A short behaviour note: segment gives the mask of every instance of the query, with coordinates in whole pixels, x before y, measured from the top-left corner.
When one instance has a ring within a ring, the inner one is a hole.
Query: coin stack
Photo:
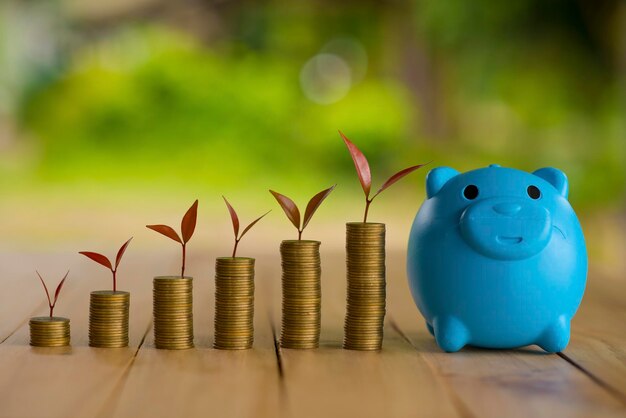
[[[380,350],[382,346],[386,293],[385,266],[385,225],[378,223],[346,223],[347,277],[347,312],[345,320],[345,329],[344,348],[356,350]]]
[[[128,346],[129,316],[130,293],[122,291],[93,291],[90,295],[89,338],[89,345],[93,347],[113,348],[124,347]]]
[[[153,279],[153,305],[155,346],[159,349],[188,349],[194,347],[193,322],[193,278],[176,276],[160,276]]]
[[[320,246],[320,241],[288,240],[282,242],[280,248],[282,264],[282,323],[281,346],[285,348],[305,349],[318,347],[321,324],[321,267],[319,250]]]
[[[40,347],[60,347],[70,345],[70,319],[59,317],[35,317],[30,319],[30,345]]]
[[[254,312],[254,273],[255,259],[240,257],[218,257],[216,261],[216,270],[215,283],[216,287],[215,300],[215,316],[214,320],[215,332],[214,348],[238,350],[252,348],[254,336],[253,322]]]

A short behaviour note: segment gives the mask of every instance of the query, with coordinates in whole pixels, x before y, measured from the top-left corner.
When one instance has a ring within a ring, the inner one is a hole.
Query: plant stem
[[[54,305],[50,305],[50,318],[54,317],[53,316],[53,313]]]
[[[113,278],[113,291],[116,292],[116,270],[112,270]]]
[[[372,201],[372,200],[366,198],[366,203],[364,216],[363,223],[365,223],[367,222],[367,218],[370,205]]]
[[[186,257],[186,244],[183,244],[182,247],[182,263],[181,278],[184,278],[185,267]]]
[[[301,239],[303,230],[300,230],[299,228],[298,233],[298,241],[302,240]]]
[[[235,258],[238,245],[239,241],[239,239],[236,239],[235,241],[234,250],[233,248],[232,258]]]

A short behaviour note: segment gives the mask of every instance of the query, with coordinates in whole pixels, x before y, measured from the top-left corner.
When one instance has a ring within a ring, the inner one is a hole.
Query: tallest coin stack
[[[347,312],[345,320],[345,329],[344,348],[356,350],[378,350],[382,348],[384,318],[386,310],[385,247],[385,225],[381,223],[347,223],[346,227],[347,277]]]

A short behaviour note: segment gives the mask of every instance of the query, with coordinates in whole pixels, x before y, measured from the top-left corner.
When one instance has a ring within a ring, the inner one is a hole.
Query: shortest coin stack
[[[111,348],[128,347],[130,293],[122,291],[93,291],[90,295],[89,336],[89,345],[93,347]]]
[[[282,264],[282,316],[281,347],[295,349],[306,349],[317,348],[319,344],[321,321],[321,276],[320,241],[294,240],[286,240],[281,243],[280,249]]]
[[[30,319],[30,337],[31,335],[30,345],[40,347],[57,347],[68,346],[70,343],[70,319],[59,317],[35,317]]]
[[[347,311],[345,321],[345,329],[344,348],[356,350],[380,350],[382,346],[384,317],[386,310],[385,247],[385,225],[380,223],[347,223],[346,247],[347,255]]]
[[[255,259],[240,257],[221,257],[216,259],[216,271],[215,282],[216,286],[215,303],[215,337],[214,348],[219,349],[248,349],[252,347],[254,336],[253,322],[254,312],[254,267]]]
[[[173,350],[194,348],[193,321],[193,278],[176,276],[162,276],[153,278],[153,302],[155,346],[159,349],[168,349]]]

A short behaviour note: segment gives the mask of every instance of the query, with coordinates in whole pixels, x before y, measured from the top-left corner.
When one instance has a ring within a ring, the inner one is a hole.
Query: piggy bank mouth
[[[532,257],[544,249],[550,240],[553,228],[550,214],[547,209],[535,202],[520,201],[508,199],[492,198],[477,202],[467,207],[461,215],[459,226],[462,238],[472,249],[485,256],[501,260],[518,260]],[[507,207],[507,211],[499,210],[503,205]]]

